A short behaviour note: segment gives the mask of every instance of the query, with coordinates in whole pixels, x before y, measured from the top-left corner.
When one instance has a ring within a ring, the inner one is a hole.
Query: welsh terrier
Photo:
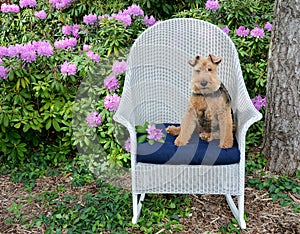
[[[216,139],[220,139],[219,148],[231,148],[233,145],[233,122],[232,113],[230,105],[231,98],[227,90],[218,78],[217,71],[217,67],[221,62],[221,58],[211,54],[206,58],[201,58],[198,56],[188,62],[193,68],[193,71],[191,83],[192,94],[190,97],[188,107],[182,121],[180,126],[170,126],[165,130],[172,135],[179,135],[174,142],[176,146],[183,146],[188,143],[193,133],[196,129],[200,132],[199,136],[202,140],[209,141]]]

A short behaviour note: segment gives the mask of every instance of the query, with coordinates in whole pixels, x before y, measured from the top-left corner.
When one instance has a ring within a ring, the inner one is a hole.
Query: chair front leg
[[[134,194],[133,192],[133,214],[132,223],[135,224],[136,224],[138,219],[140,216],[141,211],[142,207],[142,201],[143,201],[145,197],[145,193],[140,195],[140,197],[138,200],[139,194]]]
[[[231,195],[227,194],[226,195],[226,199],[231,210],[235,218],[238,222],[241,228],[242,229],[246,229],[246,223],[244,219],[244,195],[242,195],[238,196],[238,209],[236,206],[233,200]]]

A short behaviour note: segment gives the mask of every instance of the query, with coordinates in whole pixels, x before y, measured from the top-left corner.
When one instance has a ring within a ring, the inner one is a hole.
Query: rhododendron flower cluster
[[[114,92],[114,91],[120,87],[120,85],[116,77],[112,75],[107,77],[106,78],[104,81],[104,87],[110,91]]]
[[[77,24],[73,24],[75,25],[66,25],[62,27],[62,33],[65,35],[72,35],[77,38],[79,37],[79,26],[81,25]]]
[[[86,56],[91,59],[95,62],[99,62],[100,59],[98,54],[97,54],[92,51],[88,51],[87,53],[86,51]]]
[[[132,23],[132,18],[134,19],[140,17],[144,17],[144,22],[143,22],[148,28],[156,23],[157,23],[154,17],[155,16],[144,16],[144,12],[140,7],[140,6],[134,4],[125,9],[122,11],[120,11],[116,14],[114,13],[110,15],[104,15],[98,16],[95,14],[84,15],[83,22],[86,24],[95,24],[99,19],[100,23],[104,18],[111,19],[115,19],[122,22],[124,26],[130,26]]]
[[[92,47],[91,45],[84,44],[83,46],[83,50],[86,51],[90,50]]]
[[[65,61],[61,67],[61,73],[68,76],[71,75],[75,75],[76,73],[77,68],[75,64],[70,63],[66,61]]]
[[[147,137],[150,140],[158,141],[162,139],[163,136],[162,129],[157,129],[155,125],[151,125],[149,124],[147,129],[146,130],[148,134]]]
[[[89,126],[94,127],[96,127],[102,124],[102,116],[96,111],[94,111],[90,113],[86,118],[86,122]]]
[[[207,8],[205,9],[211,10],[215,12],[219,7],[220,4],[219,3],[217,0],[208,0],[206,3],[205,7]]]
[[[0,58],[5,56],[8,57],[19,57],[23,60],[27,62],[32,62],[36,60],[37,56],[36,55],[50,57],[53,53],[53,48],[49,42],[43,41],[33,41],[35,42],[30,42],[23,45],[19,44],[15,45],[10,45],[9,47],[1,46],[0,49]]]
[[[257,38],[263,38],[265,36],[264,31],[264,30],[258,27],[255,27],[252,31],[251,29],[250,35]]]
[[[125,146],[124,144],[125,148],[125,150],[128,152],[132,151],[131,150],[131,144],[130,146],[131,142],[129,137],[125,142]]]
[[[71,48],[77,45],[77,41],[76,38],[72,37],[70,38],[68,40],[68,38],[61,40],[55,41],[54,43],[54,47],[58,49],[64,49]]]
[[[115,75],[118,75],[126,71],[127,63],[126,61],[116,61],[113,65],[112,70]]]
[[[29,7],[34,8],[36,5],[36,0],[20,0],[19,4],[21,8]]]
[[[90,15],[85,15],[83,18],[83,22],[86,24],[94,24],[98,18],[96,14],[88,14]]]
[[[117,94],[113,94],[113,95],[108,94],[105,98],[104,101],[104,106],[107,110],[112,111],[116,111],[118,107],[120,102],[120,98]]]
[[[244,27],[245,26],[240,26],[236,31],[236,33],[238,36],[245,37],[249,35],[249,29]]]
[[[225,32],[228,36],[229,32],[229,29],[227,25],[226,27],[222,28],[221,28],[223,32]]]
[[[266,106],[266,97],[263,98],[261,95],[257,95],[255,98],[251,99],[251,100],[253,104],[257,110],[260,110],[261,108]]]
[[[0,79],[6,79],[7,77],[8,71],[4,66],[0,66]]]
[[[154,16],[151,15],[150,17],[146,16],[144,18],[145,23],[144,21],[145,26],[149,27],[155,24],[156,22],[157,24],[157,22],[154,17]]]
[[[20,11],[20,7],[18,5],[14,4],[9,4],[3,3],[1,6],[1,12],[4,13],[10,13],[8,12],[15,13],[19,13]]]
[[[52,5],[53,7],[57,9],[61,9],[71,5],[75,0],[49,0],[49,1]]]
[[[131,15],[136,17],[140,16],[144,16],[144,12],[140,7],[140,6],[133,4],[123,11],[123,13],[127,15]]]
[[[265,26],[265,29],[269,31],[271,31],[273,26],[272,25],[270,22],[267,22]]]
[[[41,19],[45,19],[47,16],[46,12],[43,10],[39,11],[37,11],[33,14],[38,18]]]

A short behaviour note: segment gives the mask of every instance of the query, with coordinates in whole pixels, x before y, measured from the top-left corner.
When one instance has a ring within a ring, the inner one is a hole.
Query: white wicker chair
[[[131,140],[131,162],[133,205],[133,217],[132,222],[136,223],[140,215],[142,204],[146,193],[217,194],[224,194],[231,209],[241,228],[246,228],[244,216],[245,139],[247,130],[252,124],[260,119],[261,115],[254,107],[246,90],[236,49],[230,38],[224,32],[214,25],[200,20],[192,19],[171,19],[157,24],[149,28],[138,37],[131,49],[127,63],[127,69],[124,87],[120,105],[113,119],[128,128]],[[146,122],[157,123],[180,123],[186,109],[189,97],[191,93],[189,86],[192,72],[192,68],[187,63],[189,59],[197,55],[205,58],[209,53],[222,57],[222,61],[218,68],[219,77],[231,95],[232,101],[231,105],[237,127],[236,138],[239,145],[241,159],[239,163],[228,165],[209,166],[205,165],[173,165],[159,164],[137,163],[136,159],[137,149],[137,138],[135,130],[135,125],[142,125]],[[237,196],[237,206],[231,196]]]

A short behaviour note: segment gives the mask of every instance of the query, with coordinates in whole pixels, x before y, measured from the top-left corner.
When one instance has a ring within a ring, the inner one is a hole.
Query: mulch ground
[[[13,234],[44,233],[45,226],[30,228],[20,224],[21,223],[8,225],[4,221],[14,215],[7,210],[14,202],[22,205],[22,215],[26,213],[26,219],[30,220],[40,214],[46,214],[50,210],[40,202],[29,202],[29,197],[38,196],[41,192],[52,191],[60,185],[64,185],[66,190],[60,193],[75,195],[80,199],[82,195],[88,192],[94,193],[98,192],[95,184],[91,184],[81,187],[72,187],[70,175],[59,176],[55,177],[47,177],[42,179],[38,179],[36,185],[30,193],[25,190],[22,183],[12,183],[9,175],[0,175],[0,234]],[[253,188],[246,188],[245,193],[245,210],[248,216],[247,227],[242,233],[251,233],[255,234],[272,233],[276,234],[289,233],[300,233],[300,213],[294,213],[292,208],[288,207],[283,207],[271,200],[266,192],[257,190]],[[178,233],[218,233],[220,227],[225,226],[230,222],[233,216],[227,204],[224,196],[214,195],[190,195],[192,216],[188,218],[182,218],[181,222],[184,226],[184,230]],[[129,176],[123,185],[124,189],[130,188],[130,179]],[[172,232],[162,230],[158,233],[170,233]],[[298,196],[296,202],[300,202],[300,198]]]

